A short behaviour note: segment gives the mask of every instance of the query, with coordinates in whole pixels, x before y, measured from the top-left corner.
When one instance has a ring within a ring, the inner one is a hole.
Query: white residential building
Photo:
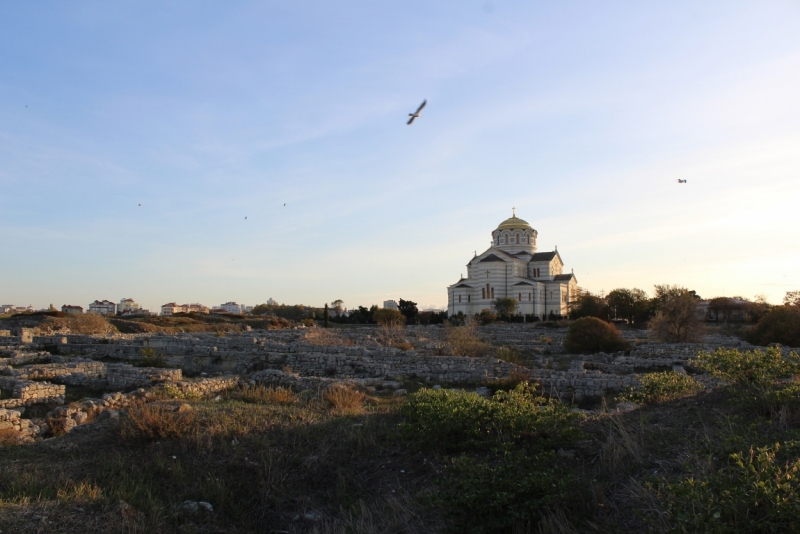
[[[238,304],[234,302],[227,302],[221,305],[217,308],[226,311],[224,312],[235,314],[241,314],[244,310],[244,306]]]
[[[160,307],[160,315],[164,316],[168,316],[172,315],[176,313],[185,313],[185,307],[181,306],[174,302],[165,304]]]
[[[126,299],[122,299],[119,304],[116,305],[116,313],[121,314],[124,312],[132,312],[140,309],[140,305],[132,299],[128,298]]]
[[[388,300],[383,302],[383,308],[390,309],[398,310],[398,305],[396,301],[392,300]]]
[[[72,314],[83,314],[84,309],[80,306],[72,305],[62,305],[61,310],[63,313]]]
[[[116,306],[113,302],[106,300],[98,301],[100,300],[96,300],[89,305],[89,313],[94,313],[104,315],[114,315],[116,312]]]
[[[483,309],[491,309],[493,300],[502,296],[518,300],[518,314],[533,314],[544,317],[552,313],[556,315],[567,315],[568,305],[578,294],[577,278],[572,273],[563,274],[563,262],[557,249],[551,252],[537,252],[536,241],[538,232],[525,221],[514,216],[504,221],[492,233],[492,245],[480,255],[476,254],[467,265],[467,277],[448,287],[448,314],[452,315],[461,312],[468,315],[480,313]]]
[[[185,313],[198,313],[209,314],[209,308],[201,304],[197,303],[187,304],[182,305]]]

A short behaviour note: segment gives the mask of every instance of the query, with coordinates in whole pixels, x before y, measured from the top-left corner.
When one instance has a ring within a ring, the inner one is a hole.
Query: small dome
[[[513,215],[512,217],[504,221],[498,226],[497,230],[514,229],[518,229],[533,230],[533,228],[525,221]]]

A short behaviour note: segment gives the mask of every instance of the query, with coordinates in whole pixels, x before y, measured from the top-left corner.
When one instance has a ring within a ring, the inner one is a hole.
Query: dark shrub
[[[622,337],[616,327],[600,319],[593,317],[585,317],[575,321],[569,326],[564,345],[569,353],[579,353],[612,352],[627,349],[628,345]]]
[[[780,306],[774,308],[764,316],[752,330],[745,335],[746,339],[750,344],[763,346],[772,343],[778,343],[785,346],[794,347],[800,347],[800,307],[794,306]]]

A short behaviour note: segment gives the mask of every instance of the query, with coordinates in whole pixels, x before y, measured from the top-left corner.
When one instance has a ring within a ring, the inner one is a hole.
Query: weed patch
[[[641,385],[637,388],[629,388],[616,398],[617,400],[631,402],[639,404],[648,404],[665,402],[692,395],[702,390],[705,387],[691,376],[671,371],[651,373],[637,376]]]
[[[193,427],[195,418],[192,408],[185,409],[188,405],[175,406],[157,402],[142,405],[138,407],[131,408],[119,424],[119,434],[126,439],[154,440],[163,439],[176,439],[186,436]]]
[[[322,396],[325,401],[336,410],[350,412],[357,412],[362,410],[366,398],[365,394],[352,388],[337,384],[334,384],[325,391]]]

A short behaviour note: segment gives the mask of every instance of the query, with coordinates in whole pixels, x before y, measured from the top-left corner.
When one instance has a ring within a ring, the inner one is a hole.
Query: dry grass
[[[101,315],[88,313],[79,315],[67,315],[63,317],[57,317],[41,325],[40,329],[47,329],[53,332],[93,335],[102,335],[118,333],[117,328],[109,322],[107,318]]]
[[[414,348],[412,344],[407,341],[404,335],[404,330],[403,325],[384,325],[378,330],[377,341],[384,346],[396,348],[402,350],[411,350]]]
[[[138,439],[153,440],[185,437],[194,425],[195,415],[193,410],[185,404],[178,406],[163,403],[155,402],[130,409],[127,414],[119,423],[119,432],[122,437],[128,439]]]
[[[354,344],[353,340],[344,338],[338,331],[332,329],[318,328],[314,328],[305,333],[303,340],[307,343],[312,345],[327,346],[353,346]]]
[[[628,473],[642,465],[645,457],[642,435],[642,429],[636,427],[630,423],[625,423],[623,418],[613,415],[608,417],[608,425],[606,429],[606,439],[600,451],[601,457],[600,471],[612,476],[623,473]]]
[[[471,357],[482,357],[490,355],[493,351],[493,346],[489,343],[482,341],[477,334],[477,323],[473,318],[469,318],[464,326],[458,327],[448,327],[446,334],[446,343],[453,355]]]
[[[57,490],[56,496],[60,501],[72,503],[81,503],[95,501],[102,497],[102,490],[97,484],[91,481],[87,480],[76,482],[69,480],[64,487]]]
[[[379,533],[402,534],[411,534],[442,531],[444,526],[438,518],[434,517],[425,518],[418,504],[413,502],[410,496],[404,494],[400,496],[389,496],[384,499],[367,502],[360,500],[341,518],[325,521],[321,526],[310,529],[309,534],[372,534]]]
[[[245,386],[231,392],[231,397],[236,398],[245,402],[256,404],[290,404],[298,402],[298,396],[289,388],[278,386],[279,387],[258,385],[256,386]]]
[[[328,388],[323,394],[323,399],[329,403],[337,411],[355,412],[363,410],[364,403],[367,397],[364,393],[346,386],[336,384]]]

